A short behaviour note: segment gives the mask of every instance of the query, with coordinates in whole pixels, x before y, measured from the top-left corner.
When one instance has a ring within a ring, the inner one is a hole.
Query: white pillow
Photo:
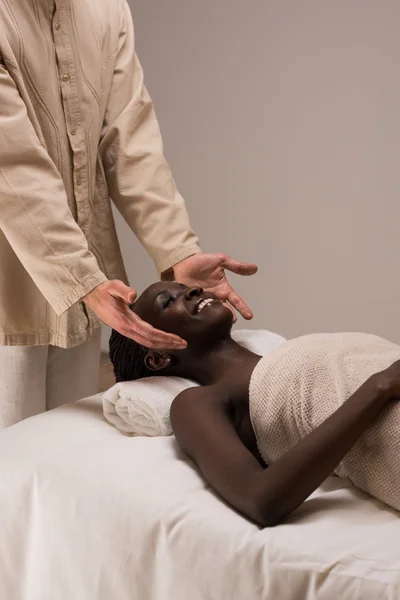
[[[103,396],[103,409],[104,415],[108,422],[124,433],[133,435],[160,436],[170,435],[172,431],[169,416],[171,404],[176,396],[181,392],[190,387],[199,386],[195,382],[181,378],[173,377],[156,376],[134,381],[118,383],[108,390]],[[263,330],[237,330],[232,333],[232,338],[244,347],[257,354],[263,355],[282,344],[285,340],[282,336]]]

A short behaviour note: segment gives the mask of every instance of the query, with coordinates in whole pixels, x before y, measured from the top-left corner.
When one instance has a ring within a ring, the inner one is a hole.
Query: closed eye
[[[165,309],[169,307],[175,300],[175,298],[173,297],[171,297],[162,302],[164,303],[162,304],[163,308],[164,309]]]

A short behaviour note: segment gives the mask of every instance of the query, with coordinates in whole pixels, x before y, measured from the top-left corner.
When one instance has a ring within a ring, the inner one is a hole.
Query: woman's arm
[[[205,477],[220,495],[236,509],[261,526],[274,526],[298,507],[331,473],[386,404],[396,396],[396,386],[391,382],[399,380],[400,363],[396,363],[390,369],[372,377],[362,386],[329,418],[267,469],[263,469],[255,458],[244,446],[235,431],[230,414],[228,402],[222,402],[210,388],[196,388],[184,392],[174,401],[171,411],[171,420],[175,435],[182,448],[196,463]]]

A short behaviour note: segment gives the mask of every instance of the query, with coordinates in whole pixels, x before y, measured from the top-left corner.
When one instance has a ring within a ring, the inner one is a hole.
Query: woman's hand
[[[372,379],[377,387],[378,391],[387,402],[397,399],[400,399],[400,360],[398,360],[388,368],[372,376]]]
[[[149,348],[182,349],[187,348],[187,343],[178,336],[155,329],[149,324],[140,319],[129,307],[135,300],[137,295],[135,290],[129,287],[119,280],[108,281],[99,285],[82,299],[88,307],[92,309],[102,321],[123,335],[134,340],[138,343]]]

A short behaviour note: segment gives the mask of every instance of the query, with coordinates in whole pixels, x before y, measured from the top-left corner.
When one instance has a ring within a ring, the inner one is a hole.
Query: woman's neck
[[[253,362],[256,364],[260,357],[254,353],[248,350],[230,338],[226,338],[217,342],[210,348],[205,351],[200,350],[189,360],[182,376],[193,379],[202,385],[212,385],[226,380],[230,380],[245,366]]]

